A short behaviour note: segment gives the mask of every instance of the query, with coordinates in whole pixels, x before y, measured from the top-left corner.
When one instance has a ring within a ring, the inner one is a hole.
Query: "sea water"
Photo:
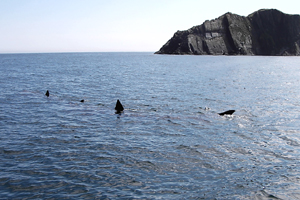
[[[300,199],[300,57],[200,56],[156,55],[152,53],[51,53],[49,54],[0,54],[0,199],[277,199]],[[115,114],[114,108],[118,98],[126,109],[120,114]],[[233,109],[237,111],[231,116],[221,116],[217,113]],[[49,89],[50,97],[44,96]]]

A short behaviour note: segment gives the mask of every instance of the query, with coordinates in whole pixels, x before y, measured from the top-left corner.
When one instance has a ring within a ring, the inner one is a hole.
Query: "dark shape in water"
[[[83,100],[79,101],[83,103],[84,101],[84,99],[81,99]]]
[[[48,98],[50,94],[49,95],[49,90],[47,90],[45,94]]]
[[[225,115],[231,115],[236,111],[234,110],[229,110],[221,113],[217,113],[222,116]]]
[[[124,109],[124,108],[120,101],[118,99],[115,107],[116,113],[116,114],[120,114]]]

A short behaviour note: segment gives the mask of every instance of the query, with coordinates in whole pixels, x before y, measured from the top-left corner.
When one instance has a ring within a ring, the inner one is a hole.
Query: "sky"
[[[194,26],[202,24],[206,20],[214,19],[228,12],[231,12],[239,15],[246,16],[260,9],[267,8],[274,8],[288,14],[300,14],[300,1],[290,0],[281,1],[267,0],[254,0],[250,1],[232,0],[143,0],[26,0],[0,0],[0,53],[33,53],[56,52],[154,52],[159,50],[173,35],[178,30],[186,30]]]

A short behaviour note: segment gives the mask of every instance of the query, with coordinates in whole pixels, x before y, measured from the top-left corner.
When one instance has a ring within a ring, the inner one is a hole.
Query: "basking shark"
[[[217,113],[222,116],[225,115],[231,115],[236,111],[234,110],[229,110],[221,113]]]
[[[116,113],[116,114],[120,114],[123,110],[124,112],[124,107],[123,106],[119,100],[118,99],[115,107]]]
[[[50,94],[49,95],[49,90],[47,90],[45,94],[48,98]]]
[[[117,111],[114,113],[118,114],[121,114],[124,110],[124,108],[119,99],[118,99],[116,103],[115,110]],[[221,113],[217,113],[222,116],[225,115],[231,115],[236,111],[234,110],[228,110],[226,111]],[[50,95],[49,90],[47,90],[45,94],[48,98]],[[83,99],[79,101],[82,103],[86,101]]]

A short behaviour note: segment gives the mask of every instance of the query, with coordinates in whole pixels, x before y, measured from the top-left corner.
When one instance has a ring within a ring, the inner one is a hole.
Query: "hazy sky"
[[[201,24],[206,20],[210,20],[218,17],[227,12],[231,12],[237,14],[245,16],[262,8],[275,8],[289,14],[300,14],[300,1],[292,0],[254,0],[250,1],[232,0],[208,0],[204,1],[200,0],[0,0],[0,53],[57,52],[92,52],[115,51],[156,51],[171,38],[177,30],[185,30],[197,25]]]

